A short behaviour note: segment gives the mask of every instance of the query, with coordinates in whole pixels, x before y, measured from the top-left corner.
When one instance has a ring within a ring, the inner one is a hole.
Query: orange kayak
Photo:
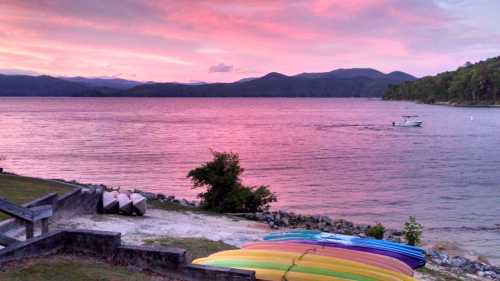
[[[394,258],[376,254],[340,248],[324,247],[317,245],[311,245],[289,242],[256,242],[244,245],[241,249],[268,250],[301,253],[313,253],[316,255],[339,258],[358,262],[378,267],[397,272],[410,276],[413,276],[413,270],[406,264]]]

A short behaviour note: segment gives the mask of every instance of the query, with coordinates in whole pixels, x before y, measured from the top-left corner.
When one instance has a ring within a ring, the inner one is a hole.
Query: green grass
[[[147,244],[151,244],[164,246],[169,247],[173,247],[185,249],[187,252],[188,259],[192,260],[198,258],[205,257],[209,255],[220,251],[227,250],[237,249],[236,247],[227,244],[221,241],[214,241],[202,238],[184,238],[162,237],[163,238],[151,239],[147,239],[143,241]]]
[[[158,276],[154,276],[139,272],[132,272],[125,267],[115,266],[89,258],[81,257],[60,256],[36,259],[20,265],[18,264],[8,267],[6,271],[0,273],[0,280],[5,281],[101,281],[163,281],[172,280]]]
[[[167,202],[161,202],[158,200],[148,200],[148,205],[154,208],[170,211],[187,212],[185,211],[196,212],[207,212],[197,207],[185,206],[177,203]]]
[[[179,203],[167,202],[161,202],[158,200],[149,200],[148,203],[148,207],[150,207],[164,210],[168,211],[185,212],[190,212],[195,213],[212,216],[227,216],[227,214],[219,213],[197,207],[189,206],[185,206]]]
[[[445,272],[434,270],[426,267],[416,270],[419,272],[427,276],[429,276],[433,278],[434,280],[439,281],[463,281],[464,279],[453,276],[450,274]]]
[[[6,174],[0,174],[0,197],[4,198],[14,203],[20,204],[25,203],[52,192],[55,192],[59,194],[63,194],[72,190],[72,188],[61,183],[52,182],[45,180]],[[0,221],[8,217],[0,212]]]

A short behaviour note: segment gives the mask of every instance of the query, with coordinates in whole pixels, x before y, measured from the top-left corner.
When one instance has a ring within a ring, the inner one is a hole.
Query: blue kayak
[[[414,246],[393,242],[384,240],[380,240],[368,238],[363,238],[355,236],[349,235],[331,233],[314,230],[292,230],[285,232],[281,232],[271,233],[265,237],[268,237],[294,236],[298,235],[318,237],[322,238],[339,240],[358,241],[362,241],[366,243],[377,244],[407,249],[411,251],[415,251],[420,253],[425,254],[425,252],[422,248]]]
[[[394,251],[404,253],[412,256],[419,257],[423,256],[426,253],[420,248],[402,244],[381,240],[369,239],[346,235],[337,234],[315,231],[296,231],[279,233],[275,233],[265,236],[263,240],[303,240],[326,241],[342,243],[349,245],[359,245],[375,247],[375,248],[390,249]]]
[[[412,257],[407,255],[402,254],[392,251],[360,246],[348,245],[332,242],[324,242],[308,240],[288,240],[285,242],[315,245],[327,248],[331,247],[332,248],[340,248],[370,253],[382,255],[393,258],[397,259],[402,262],[408,265],[410,268],[415,269],[425,266],[427,260]]]

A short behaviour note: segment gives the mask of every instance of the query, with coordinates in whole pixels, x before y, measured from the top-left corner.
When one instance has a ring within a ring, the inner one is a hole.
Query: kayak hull
[[[266,269],[279,270],[306,273],[313,275],[326,276],[330,278],[346,278],[347,280],[372,281],[413,281],[414,279],[409,276],[393,271],[357,262],[338,258],[326,257],[308,253],[306,254],[290,253],[277,251],[259,250],[233,250],[220,252],[203,259],[197,259],[192,263],[235,268],[253,268],[258,276],[261,269]]]
[[[133,211],[136,215],[141,216],[143,216],[146,212],[147,206],[145,197],[137,193],[134,193],[130,195],[130,198],[132,202],[133,207]]]
[[[128,215],[132,215],[133,210],[133,206],[132,201],[127,194],[121,193],[116,197],[118,198],[119,206],[119,211],[121,214]]]
[[[414,269],[421,267],[425,265],[425,253],[423,249],[416,247],[382,240],[368,239],[352,236],[327,233],[317,231],[300,230],[281,233],[274,233],[266,236],[263,240],[275,242],[292,242],[304,244],[315,245],[326,247],[334,247],[367,252],[383,255],[398,259]]]
[[[329,247],[325,247],[317,245],[295,243],[283,242],[258,242],[245,245],[242,249],[267,250],[282,251],[298,253],[303,253],[307,252],[322,256],[341,258],[383,268],[387,270],[395,271],[409,276],[413,276],[413,270],[406,264],[396,259],[382,255],[348,249]]]
[[[114,192],[103,192],[102,203],[102,209],[104,213],[117,213],[119,209],[119,203],[117,197],[117,192],[112,191]]]

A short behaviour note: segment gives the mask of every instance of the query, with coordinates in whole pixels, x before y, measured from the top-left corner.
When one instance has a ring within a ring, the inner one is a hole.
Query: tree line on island
[[[170,83],[140,82],[121,79],[86,78],[82,77],[61,77],[14,75],[0,75],[0,96],[31,96],[122,97],[381,97],[389,85],[399,84],[403,82],[417,79],[406,73],[397,71],[386,74],[370,68],[354,68],[352,69],[339,69],[328,72],[310,73],[303,73],[291,76],[273,72],[258,78],[246,78],[230,83],[201,83],[191,84],[171,82]]]
[[[398,85],[392,85],[387,88],[384,95],[384,99],[389,100],[409,100],[432,104],[439,103],[454,105],[496,105],[500,104],[500,56],[473,64],[468,63],[454,71],[445,72],[434,76],[425,77],[415,81],[405,82]]]

